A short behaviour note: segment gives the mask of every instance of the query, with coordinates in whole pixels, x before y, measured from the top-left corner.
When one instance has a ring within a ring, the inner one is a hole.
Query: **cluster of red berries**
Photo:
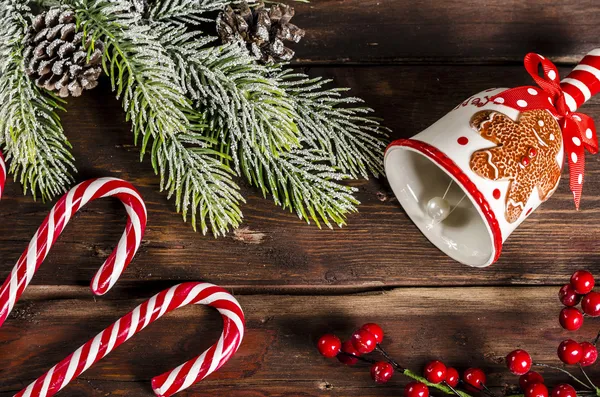
[[[561,311],[559,317],[559,322],[564,329],[571,331],[577,331],[583,324],[584,314],[591,317],[595,317],[600,316],[600,293],[593,291],[595,283],[594,277],[589,271],[583,270],[578,270],[571,276],[570,283],[563,286],[559,292],[559,299],[565,306]],[[578,364],[582,366],[589,366],[595,363],[598,357],[598,351],[594,343],[586,342],[579,343],[571,339],[568,339],[561,342],[557,351],[559,359],[564,363],[570,365]],[[580,302],[583,312],[576,307]]]
[[[318,343],[318,349],[323,356],[331,358],[336,357],[344,364],[353,365],[361,361],[371,364],[371,376],[376,383],[386,383],[391,379],[395,370],[413,379],[404,389],[404,397],[429,397],[429,388],[435,388],[448,394],[454,394],[458,397],[469,396],[455,389],[460,385],[470,392],[481,392],[489,397],[495,396],[486,386],[486,375],[480,368],[468,368],[460,378],[458,371],[437,360],[431,361],[425,366],[422,377],[402,367],[387,354],[380,345],[384,337],[383,329],[378,324],[370,323],[364,325],[352,334],[350,339],[342,343],[337,336],[330,334],[322,336]],[[571,339],[567,339],[561,342],[557,351],[558,358],[566,365],[579,365],[588,383],[583,381],[564,369],[545,364],[534,364],[530,355],[527,351],[519,349],[513,351],[506,356],[506,365],[512,373],[519,376],[519,384],[524,397],[554,397],[577,397],[577,391],[570,385],[565,383],[555,386],[550,393],[541,374],[531,370],[534,365],[557,369],[568,374],[588,391],[579,392],[600,396],[600,388],[596,387],[582,368],[594,364],[598,358],[598,351],[596,344],[600,338],[599,332],[594,342],[577,342]],[[590,271],[578,270],[571,276],[570,283],[561,288],[559,294],[560,301],[565,305],[560,314],[560,323],[564,329],[574,331],[581,327],[584,316],[596,317],[600,315],[600,293],[592,291],[596,281]],[[376,361],[363,356],[376,351],[381,354],[385,360]],[[575,307],[581,302],[582,311]]]
[[[369,323],[354,332],[351,338],[343,343],[336,335],[330,334],[323,335],[319,340],[317,345],[320,353],[324,356],[330,358],[336,357],[342,364],[353,365],[360,361],[371,363],[371,378],[378,383],[387,383],[393,375],[395,369],[405,372],[407,371],[389,357],[379,344],[383,341],[384,334],[382,328],[377,324]],[[440,361],[436,360],[430,362],[424,367],[423,378],[431,384],[437,385],[441,384],[453,389],[459,385],[460,379],[459,372],[454,368],[448,367]],[[486,375],[480,368],[470,368],[463,372],[462,382],[467,390],[477,392],[485,389]],[[429,388],[424,382],[414,381],[406,385],[404,392],[404,397],[429,397]],[[377,350],[385,357],[386,361],[376,361],[362,356]]]
[[[598,350],[594,344],[586,341],[579,343],[571,339],[567,339],[560,343],[557,352],[559,359],[564,363],[568,365],[574,365],[578,364],[583,367],[591,366],[595,363],[598,357]]]
[[[506,363],[509,370],[514,374],[520,376],[519,381],[520,387],[524,394],[524,397],[548,397],[549,393],[548,389],[545,385],[542,375],[535,371],[531,371],[532,363],[532,359],[528,352],[519,349],[509,353],[506,357]],[[576,397],[576,391],[571,385],[564,383],[558,385],[552,389],[552,397]]]
[[[460,380],[459,373],[454,367],[446,367],[445,364],[438,360],[434,360],[426,364],[423,373],[424,378],[431,383],[436,384],[440,384],[441,383],[452,388],[456,388],[459,384]],[[487,378],[483,370],[476,368],[469,368],[463,372],[462,382],[467,390],[474,392],[484,391]],[[421,382],[412,382],[416,384]],[[413,397],[411,396],[405,396],[406,397]]]
[[[559,320],[562,327],[567,330],[574,331],[579,329],[583,324],[584,317],[583,313],[589,316],[594,317],[600,316],[600,293],[592,291],[595,284],[594,276],[588,271],[584,270],[578,270],[571,276],[570,283],[563,286],[559,292],[559,299],[565,306],[560,313]],[[575,307],[581,302],[581,310]]]
[[[373,352],[382,341],[384,336],[383,330],[379,325],[372,323],[364,324],[359,330],[355,331],[350,339],[342,343],[336,335],[330,334],[323,335],[318,342],[318,348],[320,353],[324,356],[330,358],[337,357],[340,362],[347,365],[354,365],[361,359],[362,355]],[[392,376],[394,372],[394,368],[392,364],[386,361],[381,361],[375,362],[371,360],[364,360],[372,363],[371,370],[371,375],[374,381],[378,383],[386,383]]]

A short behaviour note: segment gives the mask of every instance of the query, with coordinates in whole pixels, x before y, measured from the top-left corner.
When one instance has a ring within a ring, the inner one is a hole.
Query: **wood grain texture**
[[[575,212],[566,179],[555,194],[511,235],[498,263],[487,269],[471,269],[449,260],[425,239],[404,213],[384,180],[352,181],[362,204],[343,230],[319,230],[276,206],[240,180],[247,201],[243,227],[219,240],[193,232],[174,210],[174,204],[158,191],[158,180],[147,160],[142,163],[120,106],[104,79],[99,88],[69,102],[63,122],[77,161],[77,180],[113,175],[130,181],[142,192],[149,209],[148,229],[139,253],[112,292],[101,298],[92,298],[87,283],[119,239],[127,217],[117,200],[96,201],[79,213],[60,238],[6,324],[0,330],[0,397],[9,397],[143,300],[177,282],[205,280],[228,288],[237,295],[248,317],[248,335],[240,351],[227,366],[182,396],[285,397],[356,397],[399,396],[406,381],[398,375],[387,386],[374,385],[365,366],[346,367],[318,356],[313,344],[325,331],[347,336],[361,323],[377,321],[386,329],[386,348],[405,365],[418,371],[430,358],[439,358],[462,369],[472,365],[484,367],[498,392],[515,386],[517,379],[507,374],[501,362],[507,352],[517,347],[529,349],[537,362],[556,363],[555,348],[562,338],[592,339],[598,324],[589,318],[580,332],[569,335],[558,326],[557,285],[565,283],[571,272],[581,267],[599,271],[600,159],[588,154],[582,209]],[[600,27],[594,17],[600,10],[598,1],[508,0],[502,1],[314,0],[309,4],[296,3],[295,23],[307,30],[307,37],[298,45],[296,65],[314,76],[324,75],[364,99],[394,132],[389,139],[409,137],[427,127],[470,95],[491,87],[532,84],[522,65],[523,55],[534,50],[562,64],[561,76],[590,49],[600,46]],[[73,382],[60,396],[151,396],[149,378],[177,365],[210,345],[220,332],[219,314],[203,307],[185,307],[153,325]],[[53,204],[34,202],[11,179],[0,205],[0,282],[7,275]],[[594,99],[581,110],[600,121],[600,101]],[[558,372],[544,371],[549,383],[566,380]],[[600,379],[597,365],[591,371],[593,379]]]
[[[141,250],[112,293],[116,296],[130,294],[132,287],[157,291],[179,281],[205,280],[246,293],[257,291],[286,292],[336,293],[403,286],[547,284],[559,284],[565,274],[578,268],[594,266],[600,257],[595,246],[600,227],[595,220],[600,210],[600,164],[596,156],[588,156],[582,210],[575,211],[565,179],[556,194],[527,220],[507,241],[500,261],[488,269],[469,269],[447,258],[425,239],[404,213],[384,180],[352,181],[359,188],[360,212],[349,217],[347,228],[331,230],[308,226],[294,215],[280,209],[250,186],[242,188],[246,197],[244,229],[217,240],[194,232],[189,224],[184,224],[165,194],[159,192],[158,181],[148,162],[140,163],[138,149],[132,146],[132,137],[119,106],[105,83],[96,91],[70,103],[64,122],[67,134],[73,145],[79,171],[78,180],[109,175],[126,179],[140,189],[149,209],[148,227]],[[391,66],[372,68],[313,68],[310,74],[330,76],[339,84],[352,87],[354,94],[365,98],[394,131],[392,139],[411,136],[429,125],[471,94],[496,85],[514,86],[528,83],[527,73],[520,66],[477,66],[428,67]],[[108,199],[90,204],[70,224],[32,281],[38,285],[86,285],[118,240],[125,223],[125,212],[117,201]],[[20,187],[11,180],[0,206],[0,276],[5,278],[50,208],[50,204],[37,203],[19,193]],[[600,118],[600,102],[593,100],[583,110],[593,117]]]
[[[436,0],[415,1],[405,0],[317,0],[307,4],[292,3],[298,12],[293,22],[307,30],[307,37],[296,47],[299,63],[442,63],[461,63],[478,64],[487,63],[520,62],[526,52],[536,51],[561,62],[574,63],[597,44],[600,28],[591,16],[600,12],[600,4],[594,0],[572,1],[559,1],[547,0],[525,1],[516,0],[479,2],[470,0],[440,1]]]
[[[490,385],[502,389],[517,384],[517,377],[508,373],[503,364],[503,355],[516,348],[527,348],[536,362],[557,365],[556,348],[563,338],[572,337],[580,341],[593,339],[599,325],[597,320],[587,319],[582,329],[574,334],[563,331],[558,324],[558,288],[548,287],[480,288],[409,288],[377,293],[322,297],[253,295],[238,297],[247,315],[247,335],[238,354],[218,372],[180,396],[398,396],[407,380],[400,375],[384,386],[376,386],[370,379],[368,366],[345,367],[334,360],[323,359],[316,350],[315,342],[322,333],[331,332],[347,338],[355,328],[368,321],[379,322],[386,332],[384,346],[401,364],[418,372],[429,359],[438,358],[462,370],[470,366],[480,366],[486,370]],[[139,303],[141,299],[112,300],[106,299],[91,300],[83,289],[70,289],[71,299],[48,299],[47,287],[34,287],[17,307],[17,311],[0,330],[0,397],[9,397]],[[64,396],[126,395],[139,397],[150,395],[149,379],[191,357],[210,345],[220,334],[221,321],[216,311],[197,306],[179,309],[144,330],[85,373],[63,392]],[[566,379],[559,372],[545,369],[544,374],[549,385]],[[595,365],[590,373],[593,379],[600,377],[600,370]],[[138,298],[147,298],[151,294],[145,293]]]

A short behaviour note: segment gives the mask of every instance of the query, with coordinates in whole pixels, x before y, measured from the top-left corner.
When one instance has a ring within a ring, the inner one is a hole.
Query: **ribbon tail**
[[[570,189],[572,192],[576,209],[579,210],[584,178],[585,162],[585,153],[584,148],[581,144],[577,145],[571,139],[572,135],[567,133],[568,129],[564,133],[566,136],[565,143],[565,156],[567,156],[569,167]]]
[[[571,117],[572,121],[574,122],[577,127],[581,140],[584,144],[585,149],[592,154],[596,154],[598,151],[598,142],[595,124],[592,118],[582,113],[574,112]]]

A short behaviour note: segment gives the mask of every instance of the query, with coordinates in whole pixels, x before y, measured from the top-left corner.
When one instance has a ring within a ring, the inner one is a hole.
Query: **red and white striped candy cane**
[[[7,170],[6,171],[6,166],[2,153],[0,153],[0,199],[2,196],[6,180]]]
[[[600,49],[596,49],[589,52],[579,63],[568,76],[561,81],[561,87],[563,90],[567,106],[568,106],[570,111],[574,112],[588,100],[593,96],[600,92]]]
[[[2,325],[57,239],[73,215],[86,204],[98,198],[115,197],[121,200],[125,207],[128,214],[128,220],[123,234],[117,246],[93,278],[91,288],[94,294],[101,295],[107,292],[112,287],[133,258],[139,247],[145,230],[147,218],[145,205],[139,193],[130,183],[114,178],[100,178],[86,181],[73,188],[58,201],[37,231],[10,274],[0,289],[0,327]]]
[[[201,304],[216,308],[223,317],[223,331],[219,340],[202,354],[170,371],[153,378],[151,382],[155,394],[160,397],[167,397],[185,389],[216,371],[230,359],[238,349],[244,336],[245,326],[244,314],[237,300],[224,289],[210,283],[186,282],[161,292],[145,302],[104,330],[19,393],[14,397],[50,397],[62,390],[66,385],[131,337],[168,312],[189,304]]]

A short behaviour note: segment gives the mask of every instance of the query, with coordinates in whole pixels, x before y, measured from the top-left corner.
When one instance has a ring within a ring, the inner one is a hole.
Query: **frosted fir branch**
[[[149,19],[158,22],[177,22],[194,25],[197,25],[203,22],[212,22],[212,19],[207,18],[204,14],[210,12],[223,10],[228,5],[241,2],[241,0],[157,0],[151,3],[149,14]],[[252,3],[256,0],[251,0],[247,3]]]
[[[327,164],[327,154],[318,150],[299,149],[276,156],[255,151],[255,162],[253,166],[259,167],[261,173],[268,182],[269,190],[276,204],[295,212],[299,218],[309,222],[314,221],[319,228],[322,223],[332,229],[332,222],[340,227],[346,224],[346,217],[348,213],[357,212],[357,205],[360,204],[353,195],[357,189],[338,183],[351,177],[338,172],[334,168]]]
[[[210,128],[221,132],[221,138],[230,144],[235,169],[239,172],[242,164],[248,162],[251,155],[240,142],[250,142],[252,147],[275,154],[299,147],[298,129],[294,121],[295,116],[294,103],[270,76],[274,68],[257,64],[244,48],[237,45],[231,45],[220,47],[205,47],[206,42],[199,42],[194,39],[194,33],[186,32],[185,25],[172,23],[162,25],[164,29],[177,33],[171,41],[166,35],[161,39],[175,62],[185,91],[193,100],[196,108],[202,111],[210,122]],[[262,190],[266,190],[259,178],[255,178]]]
[[[327,152],[331,164],[342,172],[348,173],[354,178],[362,177],[367,178],[370,173],[376,176],[383,174],[383,154],[385,147],[384,139],[388,130],[382,127],[377,120],[368,116],[373,112],[372,109],[360,106],[364,102],[358,98],[344,96],[343,93],[349,90],[344,88],[326,88],[331,81],[320,78],[310,78],[305,75],[285,70],[279,74],[280,85],[295,100],[298,117],[296,121],[306,142],[309,147],[320,149]]]
[[[104,42],[105,50],[103,61],[103,68],[111,80],[112,87],[122,102],[128,121],[131,121],[136,143],[142,135],[142,156],[150,137],[156,138],[162,135],[173,135],[188,130],[189,124],[185,113],[181,108],[186,106],[187,100],[173,77],[175,68],[150,26],[139,24],[141,17],[131,10],[130,2],[121,0],[80,0],[75,2],[76,10],[83,31]]]
[[[58,98],[47,92],[38,88],[24,72],[23,40],[27,27],[25,17],[30,11],[24,1],[8,0],[0,6],[0,15],[3,21],[0,27],[0,146],[4,147],[6,156],[10,161],[9,172],[23,185],[24,193],[31,191],[35,200],[40,193],[42,200],[48,200],[65,192],[73,180],[71,173],[76,171],[70,151],[71,147],[65,135],[56,110],[62,108]]]
[[[196,231],[197,224],[204,235],[210,229],[216,237],[226,234],[231,227],[236,228],[240,225],[243,216],[239,206],[239,202],[245,202],[239,191],[238,185],[232,180],[233,174],[232,170],[221,161],[219,152],[209,147],[200,147],[188,148],[185,144],[198,145],[198,140],[205,138],[185,134],[181,134],[175,138],[167,139],[163,141],[154,141],[155,165],[161,176],[161,189],[167,190],[169,198],[174,196],[178,213],[182,212],[184,219],[187,219],[188,211],[191,212],[191,223]]]
[[[170,36],[163,36],[163,43],[175,61],[185,90],[194,100],[196,107],[204,112],[209,128],[231,147],[232,156],[236,157],[236,169],[252,184],[260,188],[264,196],[271,195],[276,204],[294,211],[300,218],[330,227],[334,224],[343,225],[347,214],[356,211],[357,200],[353,197],[354,189],[339,183],[351,176],[340,172],[330,165],[328,152],[316,148],[302,149],[303,143],[297,136],[299,131],[294,120],[299,118],[295,110],[294,98],[288,96],[275,77],[280,71],[279,67],[258,65],[241,46],[206,47],[193,40],[195,32],[187,32],[186,27],[177,23],[170,23],[156,29],[172,32]],[[280,136],[282,129],[278,123],[286,119],[287,136]],[[285,144],[274,144],[275,136],[285,143],[285,139],[291,139]]]
[[[197,222],[204,234],[210,229],[216,237],[225,234],[231,226],[236,227],[240,224],[242,216],[239,205],[243,200],[238,187],[232,180],[233,171],[220,160],[227,155],[212,147],[216,142],[200,134],[205,129],[203,115],[192,108],[190,100],[186,98],[174,62],[158,38],[165,32],[141,22],[141,15],[133,10],[129,1],[117,0],[77,0],[76,12],[83,29],[95,39],[101,39],[105,45],[103,64],[106,73],[111,80],[113,89],[122,100],[127,119],[132,125],[136,143],[141,138],[141,158],[150,144],[152,148],[151,155],[154,169],[161,179],[161,188],[167,191],[169,197],[175,197],[177,209],[185,219],[190,213],[192,225],[196,230]]]
[[[148,14],[150,20],[158,22],[177,22],[194,25],[197,25],[203,22],[214,22],[214,20],[203,14],[222,10],[228,5],[238,4],[243,2],[244,0],[155,0],[150,2],[150,10]],[[255,4],[259,0],[245,0],[249,4]],[[309,3],[309,0],[294,0],[295,2],[304,3]],[[264,3],[278,3],[275,1],[270,1],[268,0]]]

